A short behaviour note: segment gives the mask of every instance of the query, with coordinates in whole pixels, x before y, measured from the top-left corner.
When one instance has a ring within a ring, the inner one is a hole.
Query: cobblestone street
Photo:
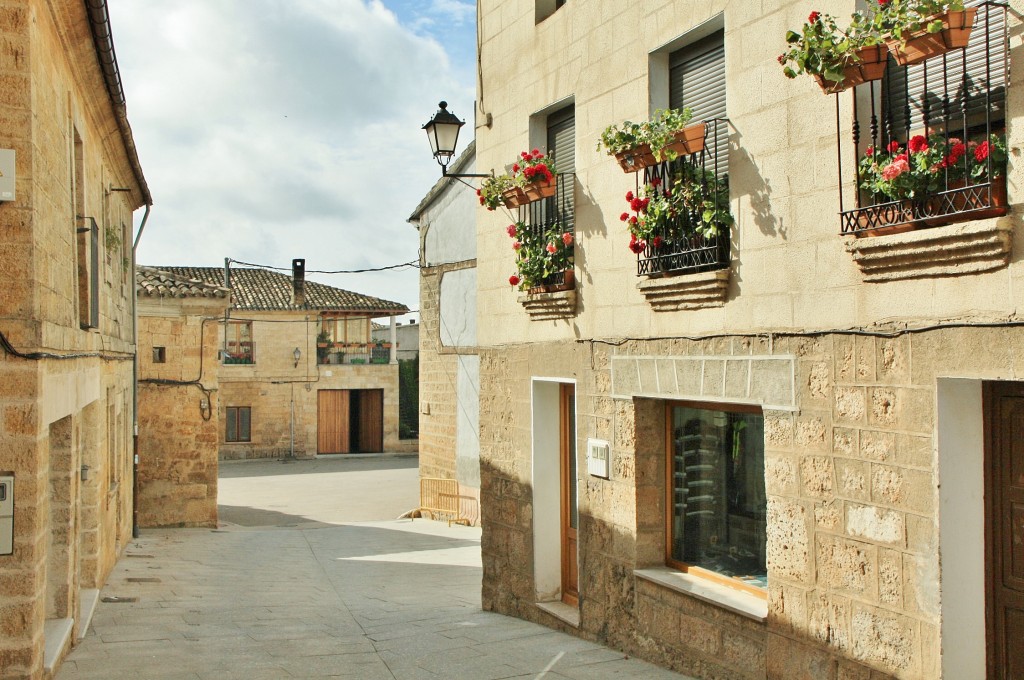
[[[277,462],[223,464],[221,472],[221,529],[148,530],[132,542],[106,585],[89,631],[58,672],[58,680],[101,679],[260,679],[330,677],[401,680],[528,678],[677,678],[681,677],[597,645],[528,622],[480,611],[480,529],[424,520],[397,520],[393,518],[416,504],[416,458],[335,459],[285,464]],[[377,520],[366,519],[379,506]]]

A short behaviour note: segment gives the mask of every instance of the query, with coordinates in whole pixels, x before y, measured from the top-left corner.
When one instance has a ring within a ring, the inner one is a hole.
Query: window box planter
[[[506,208],[511,209],[526,205],[530,202],[530,200],[522,189],[516,186],[502,192],[502,199]]]
[[[536,201],[551,197],[555,195],[557,186],[555,176],[548,180],[539,180],[529,183],[525,187],[525,194],[528,202]]]
[[[942,21],[944,27],[939,32],[931,33],[924,29],[908,34],[903,32],[897,37],[886,41],[889,50],[899,65],[904,66],[917,64],[951,50],[966,47],[974,24],[977,8],[967,8],[962,11],[951,11],[931,17],[924,22]]]
[[[887,45],[873,45],[856,50],[858,62],[843,69],[844,79],[838,82],[828,80],[819,74],[814,74],[814,79],[825,94],[834,94],[868,82],[879,80],[884,76],[888,52]]]
[[[532,287],[528,290],[528,294],[546,293],[575,290],[575,279],[574,270],[570,269],[553,275],[540,285]]]
[[[689,126],[675,133],[674,138],[675,141],[665,147],[662,153],[663,158],[666,152],[670,151],[680,156],[688,155],[701,152],[705,147],[705,138],[706,130],[705,123],[702,122],[697,124]]]
[[[629,150],[614,154],[620,166],[625,173],[633,173],[643,169],[658,164],[649,145],[644,144]]]

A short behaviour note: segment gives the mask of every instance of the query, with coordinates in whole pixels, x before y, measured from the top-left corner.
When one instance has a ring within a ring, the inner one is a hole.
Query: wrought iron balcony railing
[[[573,266],[574,241],[575,237],[574,218],[574,201],[575,173],[557,173],[555,192],[553,196],[532,202],[519,207],[518,220],[527,225],[532,238],[542,241],[550,234],[556,232],[573,234],[573,242],[564,247],[567,252],[564,256],[565,261],[563,269],[552,273],[538,283],[550,288],[569,287],[574,278],[567,283],[566,271],[571,270]]]
[[[687,191],[691,194],[676,204],[684,207],[675,216],[653,230],[642,251],[637,253],[637,272],[639,276],[667,273],[695,273],[727,268],[729,264],[730,226],[728,195],[728,121],[724,119],[705,120],[705,145],[702,151],[644,168],[643,179],[649,193],[664,195],[665,191]],[[637,195],[641,190],[639,173],[637,179]]]
[[[967,2],[978,9],[968,47],[947,52],[916,65],[899,67],[890,55],[883,80],[851,88],[854,100],[852,138],[845,140],[840,129],[840,101],[836,94],[836,110],[841,234],[846,235],[876,235],[1006,214],[1005,163],[990,146],[978,153],[978,145],[1002,143],[1008,74],[1007,5],[1003,2]],[[898,177],[901,168],[893,167],[894,154],[910,152],[915,138],[932,147],[937,163],[921,169],[911,152],[904,188],[915,184],[912,197],[908,189],[880,191],[882,172],[889,167],[889,177]],[[870,167],[870,155],[883,154],[883,162]],[[844,192],[843,181],[855,180]],[[844,160],[853,161],[851,173]]]

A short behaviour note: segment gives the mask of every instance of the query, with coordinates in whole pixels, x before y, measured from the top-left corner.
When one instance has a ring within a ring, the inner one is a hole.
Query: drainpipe
[[[396,317],[392,315],[390,318],[390,343],[391,345],[389,355],[389,363],[393,364],[397,364],[397,344],[396,321]]]
[[[132,483],[133,487],[132,506],[132,538],[139,538],[138,513],[138,506],[139,486],[138,482],[139,462],[139,425],[138,420],[139,386],[138,325],[137,292],[135,288],[135,283],[137,256],[137,248],[150,214],[152,204],[146,203],[145,212],[137,234],[132,245],[131,264],[131,276],[133,284],[132,298],[133,332],[133,465]]]

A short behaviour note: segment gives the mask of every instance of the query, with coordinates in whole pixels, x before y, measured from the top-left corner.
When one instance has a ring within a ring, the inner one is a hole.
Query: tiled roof
[[[144,266],[138,266],[136,270],[136,288],[138,294],[150,297],[191,298],[197,297],[208,298],[228,298],[231,291],[219,285],[207,283],[197,279],[176,274],[171,272]]]
[[[403,304],[361,294],[306,280],[305,285],[305,304],[295,306],[292,301],[293,293],[292,277],[285,274],[265,269],[232,267],[230,285],[233,295],[232,309],[258,311],[297,310],[379,312],[383,315],[408,313],[408,308]],[[216,286],[223,286],[224,271],[223,267],[191,267],[161,266],[152,268],[169,273],[174,276],[192,279]]]

